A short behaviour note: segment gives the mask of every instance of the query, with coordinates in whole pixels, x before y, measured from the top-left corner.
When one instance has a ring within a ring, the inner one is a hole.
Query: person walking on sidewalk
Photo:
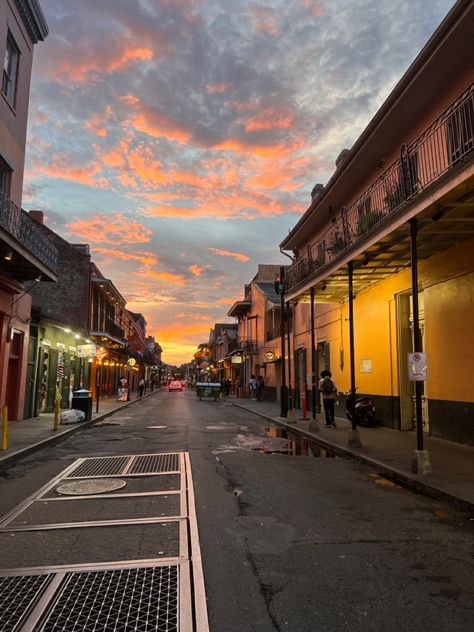
[[[249,383],[250,394],[251,400],[255,400],[256,398],[257,382],[254,374],[252,374],[250,378]]]
[[[262,401],[264,394],[265,388],[265,384],[263,376],[259,375],[257,379],[257,383],[256,392],[257,401]]]
[[[318,384],[318,391],[322,393],[324,411],[325,413],[326,427],[336,427],[335,418],[335,404],[337,397],[337,389],[336,385],[332,379],[332,375],[330,371],[324,370],[320,374],[321,378]]]
[[[142,377],[138,384],[139,392],[139,397],[141,397],[144,395],[145,385],[145,381],[143,377]]]

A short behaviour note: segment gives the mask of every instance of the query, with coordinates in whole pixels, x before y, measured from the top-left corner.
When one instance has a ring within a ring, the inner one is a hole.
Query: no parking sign
[[[408,376],[410,381],[425,381],[427,378],[427,360],[425,352],[415,352],[408,354]]]

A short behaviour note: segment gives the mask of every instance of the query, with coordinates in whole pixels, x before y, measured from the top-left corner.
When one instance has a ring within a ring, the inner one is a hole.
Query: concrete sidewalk
[[[369,428],[359,428],[363,448],[357,449],[348,447],[348,433],[351,426],[346,419],[336,418],[338,428],[324,428],[324,415],[317,414],[320,431],[310,430],[310,421],[301,420],[302,411],[296,410],[298,422],[289,424],[286,419],[280,417],[280,403],[234,398],[230,398],[231,403],[261,416],[272,422],[316,443],[338,455],[354,458],[374,468],[377,472],[399,484],[435,498],[451,503],[470,512],[474,512],[474,447],[459,444],[435,438],[425,437],[425,449],[428,450],[432,467],[432,473],[428,475],[416,475],[411,472],[412,455],[416,447],[416,435],[414,431],[402,432],[383,427]]]
[[[8,450],[0,450],[0,470],[6,469],[25,456],[66,439],[70,436],[106,418],[115,413],[126,409],[133,404],[159,392],[159,389],[140,397],[133,395],[131,400],[125,403],[112,398],[102,398],[99,403],[99,413],[95,412],[97,402],[93,402],[92,421],[68,425],[59,425],[58,430],[53,430],[54,413],[44,413],[40,416],[15,422],[9,422],[8,431]]]

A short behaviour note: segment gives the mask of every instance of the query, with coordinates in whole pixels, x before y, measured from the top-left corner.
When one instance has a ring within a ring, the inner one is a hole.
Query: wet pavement
[[[400,474],[400,483],[410,485],[422,493],[431,493],[436,497],[451,501],[466,509],[474,511],[474,447],[425,436],[424,442],[430,456],[432,473],[428,475],[417,475],[412,473],[411,468],[413,451],[416,447],[416,435],[414,431],[402,432],[383,427],[359,428],[362,445],[360,449],[348,448],[348,434],[351,427],[349,422],[340,416],[336,418],[337,428],[325,428],[323,415],[317,414],[319,429],[315,432],[310,420],[303,420],[301,411],[297,410],[297,422],[289,425],[286,419],[280,418],[280,403],[264,401],[259,402],[248,399],[232,398],[228,402],[261,416],[273,424],[283,425],[286,429],[318,443],[322,448],[330,451],[333,447],[342,456],[351,456],[375,466],[379,464],[385,467],[385,474],[392,470],[395,477]]]

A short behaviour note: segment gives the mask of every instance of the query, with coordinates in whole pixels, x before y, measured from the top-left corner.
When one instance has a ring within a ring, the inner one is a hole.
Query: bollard
[[[2,450],[4,450],[8,449],[8,407],[4,406],[2,410]]]
[[[58,431],[59,417],[60,403],[56,397],[54,405],[54,416],[53,427],[53,431]]]

